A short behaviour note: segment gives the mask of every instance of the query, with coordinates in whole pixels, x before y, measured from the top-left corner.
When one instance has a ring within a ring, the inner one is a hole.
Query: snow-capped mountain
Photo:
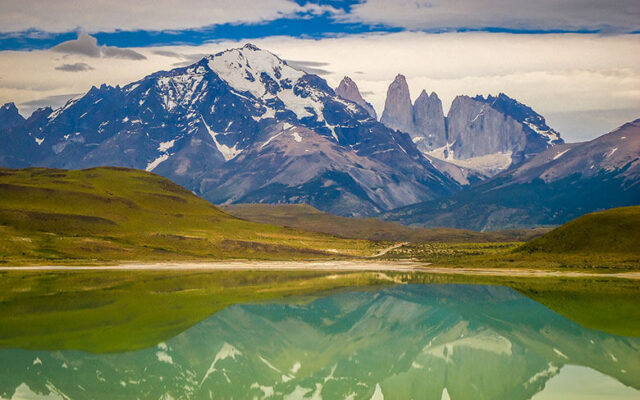
[[[445,226],[481,230],[486,230],[559,225],[586,213],[617,207],[640,205],[640,118],[624,125],[613,131],[588,142],[556,145],[482,183],[468,187],[445,199],[430,201],[398,209],[386,214],[388,218],[407,224],[431,227]]]
[[[209,56],[190,66],[155,73],[123,87],[100,86],[56,110],[38,110],[27,121],[8,105],[1,112],[20,117],[0,121],[0,136],[16,143],[13,147],[0,149],[0,162],[9,168],[36,165],[65,168],[80,168],[109,165],[146,169],[163,175],[217,203],[240,202],[309,203],[323,210],[346,215],[365,215],[433,198],[457,189],[458,183],[435,168],[416,148],[408,135],[395,133],[372,118],[367,110],[355,102],[339,97],[321,77],[295,69],[273,54],[250,45]]]
[[[492,176],[537,154],[552,146],[563,143],[559,133],[550,128],[543,117],[527,106],[501,93],[496,97],[477,97],[459,96],[454,99],[446,119],[443,112],[442,104],[436,93],[428,94],[424,89],[413,105],[405,77],[399,74],[389,87],[381,122],[392,129],[409,133],[419,150],[427,155],[476,173],[480,177]],[[456,169],[449,165],[447,169]]]

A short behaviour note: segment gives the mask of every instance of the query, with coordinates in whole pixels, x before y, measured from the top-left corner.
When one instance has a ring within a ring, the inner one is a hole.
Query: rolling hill
[[[534,240],[522,246],[520,250],[533,253],[611,253],[640,255],[640,206],[618,208],[587,214],[569,222]]]
[[[406,242],[446,242],[451,243],[474,242],[495,242],[526,241],[550,231],[546,228],[510,230],[491,232],[479,232],[461,229],[443,228],[414,228],[405,226],[395,222],[381,220],[374,218],[352,218],[342,217],[323,212],[311,206],[303,204],[290,205],[284,204],[277,205],[263,204],[234,204],[221,207],[226,211],[233,215],[250,221],[291,227],[316,232],[325,233],[346,238]]]
[[[149,172],[121,168],[104,167],[82,170],[65,170],[34,168],[20,170],[0,169],[0,262],[5,264],[28,263],[75,263],[122,261],[212,259],[238,258],[247,259],[318,258],[373,254],[375,246],[371,242],[340,239],[327,235],[245,221],[232,216],[169,180]]]

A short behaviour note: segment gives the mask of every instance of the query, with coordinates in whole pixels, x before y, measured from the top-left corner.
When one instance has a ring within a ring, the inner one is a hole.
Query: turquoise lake
[[[394,287],[348,290],[302,303],[284,302],[232,305],[176,336],[147,349],[124,353],[98,354],[76,351],[0,350],[0,399],[395,399],[640,399],[640,338],[622,337],[584,328],[511,289],[500,286],[468,285],[403,285]]]

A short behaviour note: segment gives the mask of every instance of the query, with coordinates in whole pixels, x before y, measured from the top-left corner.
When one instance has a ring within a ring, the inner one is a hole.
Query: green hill
[[[267,259],[317,258],[370,255],[374,253],[376,245],[366,241],[340,239],[328,235],[245,221],[232,216],[183,188],[160,176],[142,171],[119,168],[96,168],[84,170],[64,170],[31,168],[22,170],[0,169],[0,262],[6,264],[96,262],[158,260],[156,261],[238,258]]]
[[[526,241],[550,231],[546,228],[510,230],[491,232],[478,232],[469,230],[448,228],[413,228],[395,222],[385,221],[374,218],[347,218],[325,213],[305,204],[291,205],[245,204],[223,206],[224,210],[235,216],[251,221],[298,228],[304,230],[325,233],[346,238],[392,241],[413,242],[444,242],[451,243],[474,242],[503,242]]]
[[[612,209],[583,215],[522,246],[519,250],[531,253],[569,253],[592,254],[617,254],[640,255],[640,206],[632,206]]]

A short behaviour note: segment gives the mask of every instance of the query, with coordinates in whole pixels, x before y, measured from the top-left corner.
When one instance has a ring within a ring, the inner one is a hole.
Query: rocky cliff
[[[426,152],[445,145],[446,139],[445,120],[441,102],[435,92],[429,96],[424,89],[413,105],[411,101],[410,92],[405,77],[399,73],[388,89],[384,111],[381,118],[381,122],[392,129],[408,133],[421,151]]]
[[[377,119],[377,115],[373,106],[365,100],[362,96],[356,83],[349,77],[345,76],[342,80],[339,85],[335,90],[335,94],[347,100],[352,101],[364,108],[369,114],[373,119]]]
[[[456,96],[445,119],[442,104],[436,93],[429,94],[423,90],[413,105],[411,101],[409,89],[404,75],[398,75],[389,87],[381,122],[392,129],[408,133],[420,151],[432,157],[475,172],[480,176],[492,176],[512,165],[517,165],[534,155],[563,142],[559,134],[548,126],[544,118],[529,107],[501,93],[496,97],[492,96],[484,97]]]

